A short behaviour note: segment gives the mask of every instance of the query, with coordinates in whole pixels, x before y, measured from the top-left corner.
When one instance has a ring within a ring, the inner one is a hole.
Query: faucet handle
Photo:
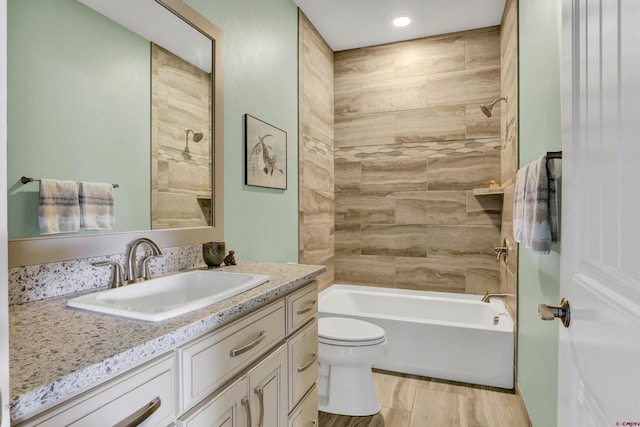
[[[143,277],[144,280],[148,280],[151,279],[151,275],[149,265],[150,260],[153,258],[158,257],[163,255],[164,254],[156,255],[150,254],[145,256],[142,260],[141,265],[143,272],[144,276]]]
[[[114,261],[101,261],[91,264],[97,267],[104,266],[108,266],[113,265],[113,272],[111,286],[113,288],[123,285],[123,271],[122,267],[118,262]]]

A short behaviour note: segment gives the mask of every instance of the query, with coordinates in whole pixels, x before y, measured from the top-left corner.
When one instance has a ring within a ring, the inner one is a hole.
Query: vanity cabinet
[[[177,414],[177,373],[174,352],[170,352],[112,380],[93,389],[19,425],[20,426],[39,426],[48,427],[71,426],[128,426],[127,420],[131,420],[147,411],[155,410],[141,426],[169,425],[174,421]]]
[[[306,420],[317,419],[317,357],[317,282],[312,282],[302,288],[200,336],[152,360],[22,423],[18,426],[91,426],[106,425],[129,426],[136,417],[146,411],[152,413],[140,426],[167,426],[173,423],[179,427],[215,426],[234,427],[280,427],[290,425],[303,426],[310,425]]]

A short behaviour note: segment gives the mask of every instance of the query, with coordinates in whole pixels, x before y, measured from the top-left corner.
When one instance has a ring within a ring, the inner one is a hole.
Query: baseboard
[[[534,427],[527,407],[520,390],[519,384],[516,384],[515,390],[519,400],[525,412],[528,424],[528,427]]]

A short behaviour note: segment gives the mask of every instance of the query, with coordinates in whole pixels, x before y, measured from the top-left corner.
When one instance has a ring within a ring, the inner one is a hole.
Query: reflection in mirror
[[[130,31],[76,0],[8,0],[8,151],[7,164],[9,220],[9,266],[50,262],[121,252],[129,240],[141,235],[152,237],[166,247],[223,239],[222,191],[223,163],[223,123],[222,34],[216,27],[181,0],[81,0],[111,5],[122,2],[131,25],[156,26],[178,46],[169,46],[151,36],[141,37],[136,29]],[[95,232],[67,234],[41,238],[38,227],[38,183],[21,184],[21,176],[100,182],[119,183],[115,193],[116,218],[114,232]],[[172,22],[159,24],[139,8],[143,3],[159,6]],[[174,26],[189,30],[205,40],[207,48],[174,34]],[[172,207],[184,204],[186,196],[192,202],[188,210],[192,218]],[[190,53],[180,52],[180,45],[191,46]],[[203,133],[199,142],[193,133]],[[151,206],[159,208],[152,215]]]
[[[206,226],[212,224],[212,80],[212,41],[153,0],[81,0],[96,11],[75,0],[8,0],[9,112],[8,176],[9,190],[9,238],[40,237],[38,223],[38,183],[22,185],[19,180],[23,176],[83,181],[119,183],[119,188],[115,190],[115,231],[128,231]],[[201,141],[190,145],[188,155],[185,151],[185,129],[194,128],[203,134]],[[101,14],[124,20],[121,26]]]

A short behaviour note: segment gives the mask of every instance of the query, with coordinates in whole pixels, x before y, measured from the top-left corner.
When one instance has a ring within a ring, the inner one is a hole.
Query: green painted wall
[[[228,249],[235,249],[238,261],[247,260],[283,262],[298,262],[298,101],[297,8],[291,0],[186,0],[190,5],[224,32],[225,119],[224,174],[224,234]],[[244,114],[250,114],[287,132],[287,190],[282,190],[244,186]]]
[[[519,0],[519,7],[519,127],[519,162],[521,166],[534,160],[547,151],[561,150],[559,56],[559,6],[557,0]],[[545,322],[540,320],[537,313],[537,304],[544,303],[557,305],[559,301],[560,243],[557,243],[549,255],[537,255],[520,246],[518,280],[518,382],[534,426],[539,427],[548,427],[556,425],[557,408],[558,322]],[[555,161],[559,177],[561,161]],[[561,178],[559,180],[559,194],[561,194]]]
[[[75,0],[8,0],[8,160],[7,165],[9,238],[38,237],[38,184],[23,185],[18,181],[22,175],[45,178],[121,183],[121,187],[116,190],[116,231],[150,229],[150,161],[142,164],[138,159],[150,157],[150,47],[149,42],[98,14]]]

